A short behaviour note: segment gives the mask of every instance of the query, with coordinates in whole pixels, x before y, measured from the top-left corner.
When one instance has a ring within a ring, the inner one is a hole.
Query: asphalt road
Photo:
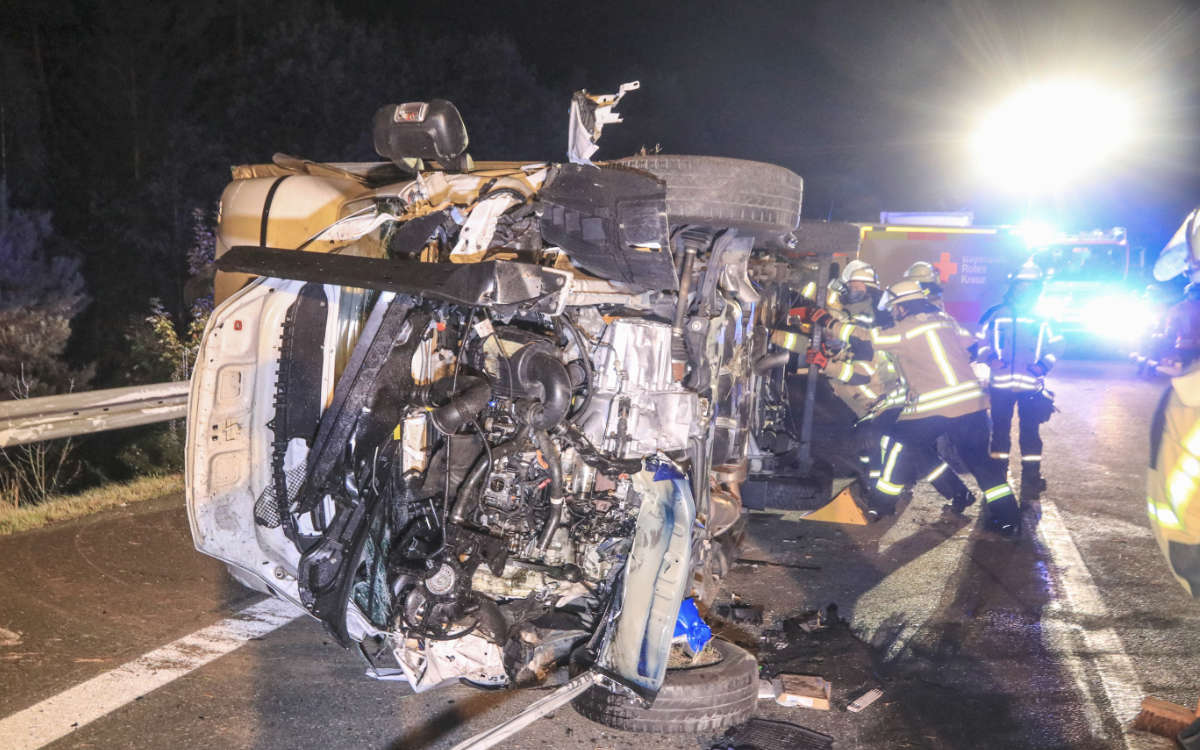
[[[768,609],[763,627],[726,628],[724,634],[757,650],[764,672],[793,671],[823,675],[833,683],[834,711],[822,712],[759,703],[761,716],[796,722],[834,735],[838,748],[926,747],[1169,748],[1170,743],[1127,728],[1142,693],[1193,704],[1200,695],[1200,608],[1169,578],[1145,523],[1143,482],[1148,419],[1164,382],[1139,381],[1117,363],[1066,362],[1053,379],[1062,412],[1048,424],[1045,471],[1050,483],[1039,525],[1016,542],[993,539],[970,523],[950,524],[940,518],[940,501],[923,487],[895,523],[844,528],[801,521],[787,515],[755,514],[744,558],[772,564],[739,564],[730,577],[729,590]],[[169,498],[0,541],[0,717],[11,717],[104,673],[224,619],[258,600],[228,579],[221,566],[193,552],[180,497]],[[458,687],[414,696],[404,684],[366,679],[359,656],[335,646],[312,620],[297,619],[72,730],[52,747],[445,748],[508,717],[544,693],[480,692]],[[600,727],[566,709],[533,725],[505,748],[708,748],[712,739],[631,735]],[[833,601],[845,623],[807,636],[794,629],[794,617]],[[858,715],[843,711],[847,701],[871,686],[884,689],[884,698]],[[56,703],[54,719],[69,719],[74,703]]]

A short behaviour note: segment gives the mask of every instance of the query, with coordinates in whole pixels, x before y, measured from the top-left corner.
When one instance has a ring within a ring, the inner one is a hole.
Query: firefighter
[[[840,308],[851,321],[866,326],[891,324],[886,314],[880,315],[879,303],[883,294],[875,269],[867,262],[860,260],[851,260],[843,269],[831,299],[835,309]]]
[[[1200,284],[1193,280],[1184,288],[1184,298],[1170,308],[1166,315],[1164,340],[1166,344],[1174,347],[1174,355],[1182,366],[1187,367],[1200,356]]]
[[[830,350],[807,352],[807,364],[817,366],[832,382],[834,393],[851,408],[857,419],[854,430],[860,461],[867,469],[865,487],[873,486],[881,475],[887,454],[894,440],[890,433],[901,409],[907,401],[907,387],[893,355],[879,348],[864,354],[851,345],[831,355]],[[884,295],[878,284],[874,269],[864,261],[855,260],[848,263],[840,277],[841,282],[831,295],[835,317],[866,327],[887,327],[893,322],[889,313],[879,309],[878,302]],[[967,507],[976,501],[969,489],[945,462],[941,462],[923,477],[953,506]]]
[[[1147,479],[1147,510],[1155,538],[1175,577],[1194,598],[1200,598],[1200,366],[1172,379],[1171,386],[1163,395],[1151,421],[1149,463]],[[1157,281],[1166,281],[1181,273],[1187,273],[1193,285],[1200,281],[1200,207],[1187,217],[1176,234],[1160,254],[1153,270]]]
[[[831,322],[825,310],[809,310],[809,319],[828,323],[832,337],[845,342],[856,340],[894,355],[908,385],[908,398],[889,434],[891,438],[883,468],[870,499],[870,513],[877,517],[894,514],[899,496],[909,486],[942,464],[936,445],[938,438],[946,435],[978,482],[985,499],[985,526],[1009,537],[1019,532],[1019,507],[1007,481],[1004,463],[989,456],[988,446],[987,395],[972,371],[966,349],[973,338],[956,321],[931,303],[917,281],[901,280],[889,288],[885,303],[896,321],[892,328],[864,327],[848,322]],[[953,500],[951,509],[959,514],[975,499],[970,495]]]
[[[931,263],[924,261],[916,261],[903,273],[903,278],[918,282],[926,292],[928,300],[942,311],[946,310],[942,296],[943,292],[940,275]]]
[[[1052,396],[1046,391],[1044,379],[1063,351],[1063,337],[1055,333],[1049,321],[1034,311],[1041,292],[1043,271],[1033,263],[1026,263],[1012,276],[1010,287],[1001,303],[988,310],[981,320],[976,359],[988,366],[992,421],[991,456],[1007,464],[1010,456],[1012,422],[1015,408],[1019,421],[1019,445],[1021,453],[1021,489],[1031,499],[1039,496],[1046,486],[1041,470],[1043,442],[1040,433],[1040,425],[1048,420],[1054,411]]]

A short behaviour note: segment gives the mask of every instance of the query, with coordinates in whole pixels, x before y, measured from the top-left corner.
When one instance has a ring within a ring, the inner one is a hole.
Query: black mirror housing
[[[437,99],[427,102],[412,102],[386,105],[376,112],[373,123],[373,144],[378,154],[404,168],[409,169],[413,159],[435,160],[444,168],[456,170],[464,169],[468,162],[466,151],[469,140],[463,119],[454,104],[446,100]]]

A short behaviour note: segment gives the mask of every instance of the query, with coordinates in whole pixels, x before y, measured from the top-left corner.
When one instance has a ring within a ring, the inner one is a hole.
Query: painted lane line
[[[232,617],[188,635],[0,720],[0,748],[18,749],[42,747],[201,667],[237,649],[248,641],[265,636],[302,615],[301,611],[293,605],[274,599],[268,599],[241,610]]]
[[[1128,733],[1124,730],[1140,709],[1142,690],[1137,674],[1118,634],[1112,627],[1100,627],[1095,624],[1109,619],[1110,615],[1097,587],[1055,504],[1044,499],[1038,534],[1055,567],[1054,578],[1061,589],[1061,596],[1052,598],[1043,615],[1043,621],[1056,641],[1057,650],[1064,659],[1086,697],[1088,680],[1084,660],[1088,661],[1098,677],[1112,711],[1122,728],[1124,746],[1128,747]],[[1105,733],[1102,726],[1093,726],[1101,734]],[[1092,621],[1080,625],[1080,618]]]

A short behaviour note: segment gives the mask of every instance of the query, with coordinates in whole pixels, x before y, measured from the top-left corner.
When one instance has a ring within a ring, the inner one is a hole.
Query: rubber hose
[[[536,398],[542,407],[539,413],[532,417],[530,424],[535,430],[549,430],[561,423],[569,410],[572,392],[570,379],[565,367],[557,357],[547,351],[526,347],[519,351],[513,358],[517,389]]]
[[[445,434],[454,434],[466,424],[475,420],[491,400],[492,392],[490,384],[485,379],[469,376],[459,376],[458,385],[467,384],[456,396],[452,397],[447,403],[432,410],[432,419],[435,426]]]
[[[539,539],[538,550],[543,553],[548,547],[560,524],[562,508],[564,504],[563,487],[563,475],[560,455],[557,448],[545,430],[533,430],[534,443],[542,453],[547,464],[550,477],[550,515]]]
[[[460,486],[450,516],[452,522],[460,524],[464,522],[469,511],[473,510],[477,504],[478,496],[478,489],[490,467],[489,457],[486,450],[474,464]],[[491,450],[491,460],[498,462],[515,452],[520,447],[522,440],[514,439],[494,446]]]
[[[772,369],[786,365],[791,355],[791,351],[783,351],[765,355],[756,361],[753,368],[756,374],[762,374]]]

